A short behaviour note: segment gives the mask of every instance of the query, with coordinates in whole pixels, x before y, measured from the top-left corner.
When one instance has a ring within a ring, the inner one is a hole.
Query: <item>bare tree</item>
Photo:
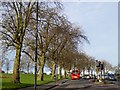
[[[0,31],[3,35],[3,38],[2,38],[5,43],[6,43],[8,47],[13,46],[16,51],[16,55],[15,58],[14,63],[13,76],[14,74],[13,82],[16,83],[20,83],[20,79],[19,70],[20,64],[21,52],[23,44],[23,42],[26,30],[29,24],[30,18],[32,16],[31,12],[32,13],[33,6],[35,3],[36,2],[31,2],[23,3],[23,1],[22,0],[19,2],[8,2],[2,3],[3,5],[4,11],[1,24],[2,28],[2,30],[0,30]]]
[[[42,82],[44,78],[43,77],[43,71],[46,60],[46,54],[48,51],[49,46],[53,38],[55,37],[56,33],[57,30],[56,30],[59,24],[58,24],[60,21],[58,11],[59,13],[58,8],[57,6],[53,7],[52,8],[49,4],[51,3],[47,3],[41,2],[40,4],[39,2],[38,19],[38,23],[39,25],[38,30],[39,28],[38,33],[38,38],[39,36],[38,43],[38,66],[40,67],[39,76],[39,77]],[[33,20],[32,23],[35,24],[31,27],[29,27],[29,33],[28,33],[26,38],[27,42],[25,42],[26,46],[28,46],[29,49],[34,50],[35,50],[35,43],[34,39],[35,35],[35,25],[36,19],[34,18],[31,19]],[[24,51],[27,55],[31,57],[32,60],[31,54],[25,51]]]
[[[12,61],[7,58],[5,58],[5,65],[7,73],[9,72],[11,66],[10,62],[11,64],[11,62]]]
[[[104,66],[106,74],[107,73],[113,69],[112,65],[107,61],[106,60],[102,60],[103,63],[104,61]]]
[[[21,71],[23,71],[27,73],[30,73],[30,71],[33,67],[34,66],[34,62],[26,55],[24,55],[26,54],[22,55],[22,57],[20,65]]]

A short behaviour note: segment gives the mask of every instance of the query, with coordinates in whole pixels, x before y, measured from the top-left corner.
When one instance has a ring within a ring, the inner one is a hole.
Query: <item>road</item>
[[[58,86],[51,89],[49,90],[120,90],[120,86],[119,88],[117,84],[97,84],[99,83],[95,84],[95,82],[93,82],[90,80],[81,79],[79,80],[68,80],[68,81],[63,83]]]

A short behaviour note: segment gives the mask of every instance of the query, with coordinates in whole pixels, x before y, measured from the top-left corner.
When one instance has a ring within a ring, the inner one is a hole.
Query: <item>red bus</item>
[[[71,76],[72,80],[80,79],[80,70],[76,69],[77,70],[72,70]]]

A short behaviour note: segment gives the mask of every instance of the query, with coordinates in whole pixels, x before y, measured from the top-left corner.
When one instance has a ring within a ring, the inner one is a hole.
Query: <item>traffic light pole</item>
[[[102,78],[103,74],[105,79],[105,69],[104,62],[103,62],[96,60],[96,65],[95,63],[96,67],[97,78],[100,82],[103,82],[103,76]],[[98,74],[100,71],[100,75],[99,80],[98,78]]]

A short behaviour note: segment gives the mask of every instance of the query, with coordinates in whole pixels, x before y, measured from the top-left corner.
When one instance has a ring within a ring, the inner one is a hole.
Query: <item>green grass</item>
[[[13,75],[11,74],[2,74],[2,76],[10,77],[8,78],[2,78],[2,90],[16,90],[17,88],[21,88],[29,86],[33,86],[34,84],[34,75],[32,74],[21,74],[20,77],[21,77],[20,82],[22,83],[18,84],[13,84],[12,82],[12,78],[9,78]],[[37,80],[37,85],[45,84],[51,82],[52,82],[51,77],[51,75],[44,75],[44,81]]]

